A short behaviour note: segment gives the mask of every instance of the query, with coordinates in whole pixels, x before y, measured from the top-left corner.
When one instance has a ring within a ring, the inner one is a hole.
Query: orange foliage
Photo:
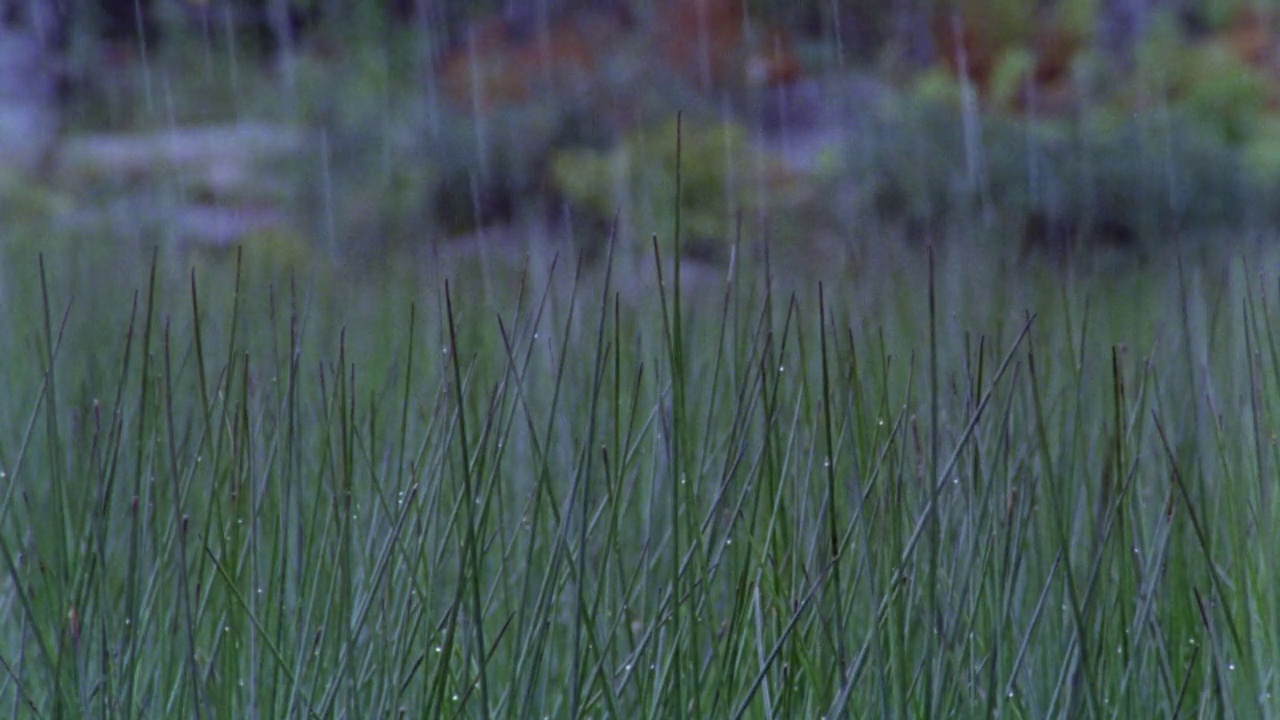
[[[1019,42],[999,35],[993,28],[998,26],[975,5],[961,12],[938,13],[934,16],[932,31],[941,61],[957,77],[966,77],[977,89],[980,96],[988,96],[993,73],[1004,54],[1018,47]],[[1038,109],[1051,110],[1069,105],[1073,91],[1070,72],[1072,61],[1084,45],[1084,38],[1051,15],[1038,19],[1032,36],[1022,41],[1034,56],[1034,66],[1026,80],[1034,86]],[[1030,92],[1023,90],[1014,99],[1014,110],[1027,110]]]
[[[1036,65],[1032,80],[1039,85],[1051,85],[1055,83],[1069,81],[1072,61],[1083,46],[1083,38],[1059,24],[1054,23],[1040,28],[1033,43],[1034,51],[1036,55]]]
[[[749,84],[759,86],[776,87],[793,83],[801,79],[803,68],[793,50],[787,34],[781,28],[770,28],[766,32],[764,42],[748,59],[746,79]]]
[[[1273,14],[1256,8],[1242,9],[1233,20],[1223,34],[1223,38],[1234,54],[1245,63],[1253,67],[1273,72],[1277,71],[1277,61],[1280,61],[1280,42],[1275,30],[1277,17]]]
[[[990,29],[993,24],[978,11],[971,11],[964,13],[938,12],[933,17],[931,29],[942,63],[958,78],[965,77],[982,91],[987,88],[999,54],[1003,48]]]
[[[763,25],[744,15],[742,0],[659,0],[649,32],[636,34],[626,11],[581,10],[556,20],[547,32],[538,32],[495,14],[473,25],[465,40],[444,57],[438,67],[446,95],[458,106],[488,111],[505,104],[520,104],[549,91],[568,91],[590,82],[604,59],[617,52],[622,39],[637,41],[632,49],[641,64],[654,60],[704,91],[778,86],[796,81],[803,73],[788,34],[780,28]]]
[[[1257,71],[1268,80],[1268,107],[1272,112],[1280,110],[1280,35],[1277,31],[1280,15],[1257,8],[1248,8],[1238,12],[1226,28],[1212,42],[1218,43],[1245,65]]]
[[[446,55],[440,63],[439,72],[447,96],[460,107],[474,106],[485,112],[502,105],[523,103],[543,92],[571,89],[584,83],[597,69],[599,60],[625,29],[626,19],[615,13],[584,13],[559,20],[545,33],[534,32],[496,15],[483,20],[471,28],[467,41]]]
[[[1072,61],[1083,46],[1083,38],[1057,24],[1040,27],[1033,44],[1036,61],[1029,83],[1022,88],[1014,99],[1014,109],[1023,112],[1034,109],[1037,114],[1057,114],[1067,111],[1075,105],[1076,95],[1071,70]],[[1035,99],[1034,104],[1030,101],[1033,89]]]
[[[742,0],[665,0],[659,4],[654,31],[657,44],[668,64],[703,90],[748,86],[769,87],[784,85],[798,80],[802,73],[802,67],[795,54],[788,34],[780,28],[760,25],[745,15]]]

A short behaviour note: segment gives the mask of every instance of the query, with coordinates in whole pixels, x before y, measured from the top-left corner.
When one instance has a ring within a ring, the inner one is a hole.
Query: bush
[[[1273,162],[1269,171],[1260,151],[1250,150],[1249,157],[1219,134],[1207,133],[1194,114],[1180,111],[1165,117],[1123,115],[1098,109],[1077,120],[1035,120],[996,115],[969,118],[975,141],[965,143],[966,120],[957,104],[945,100],[901,98],[885,107],[867,131],[855,139],[847,152],[846,177],[841,193],[852,209],[844,218],[848,227],[862,225],[867,218],[904,224],[909,228],[939,227],[944,223],[986,220],[1020,229],[1030,241],[1136,243],[1164,241],[1171,233],[1210,227],[1235,227],[1269,213],[1269,178],[1280,163]],[[1248,147],[1265,147],[1260,139]]]
[[[750,144],[746,129],[732,122],[685,121],[680,131],[680,214],[682,247],[686,253],[710,259],[722,256],[734,240],[739,214],[760,215],[787,210],[795,198],[788,191],[790,173],[775,159]],[[599,226],[620,212],[620,232],[627,242],[646,252],[655,233],[665,254],[673,251],[677,158],[677,133],[676,120],[634,132],[611,151],[574,149],[555,154],[550,170],[555,187],[577,211]]]

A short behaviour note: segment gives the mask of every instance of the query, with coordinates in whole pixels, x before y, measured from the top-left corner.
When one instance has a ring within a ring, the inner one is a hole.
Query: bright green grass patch
[[[647,298],[616,293],[607,274],[548,261],[511,274],[489,267],[388,283],[272,281],[248,269],[208,268],[191,276],[127,258],[103,282],[101,268],[51,263],[8,275],[0,302],[0,704],[14,717],[754,717],[1275,717],[1280,695],[1280,553],[1274,540],[1280,371],[1275,277],[1236,265],[1221,273],[1171,262],[1137,276],[1075,279],[1004,269],[956,253],[889,259],[854,281],[788,290],[749,260],[713,291],[678,290],[674,276]]]

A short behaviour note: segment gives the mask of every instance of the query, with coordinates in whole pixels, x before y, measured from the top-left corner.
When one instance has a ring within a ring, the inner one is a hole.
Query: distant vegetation
[[[664,207],[675,186],[644,166],[664,141],[674,149],[673,117],[682,110],[692,130],[686,144],[687,228],[707,249],[742,235],[753,242],[787,230],[801,214],[811,242],[859,243],[866,235],[928,239],[960,224],[1006,243],[1012,252],[1108,245],[1150,248],[1180,234],[1271,222],[1280,169],[1279,15],[1242,1],[1124,3],[1110,0],[980,1],[557,0],[526,2],[232,0],[174,3],[81,0],[54,17],[14,13],[10,25],[41,25],[65,83],[68,129],[120,129],[265,116],[323,131],[330,158],[298,168],[303,177],[323,174],[335,193],[303,181],[296,195],[312,225],[303,230],[364,257],[531,220],[575,236],[580,249],[599,251],[616,209]],[[671,235],[673,219],[625,212],[623,233],[644,240],[654,233]],[[730,153],[700,145],[728,141]]]

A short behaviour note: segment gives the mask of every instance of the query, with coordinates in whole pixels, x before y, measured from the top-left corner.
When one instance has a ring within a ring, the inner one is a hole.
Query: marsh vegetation
[[[0,702],[13,717],[1277,717],[1280,697],[1280,546],[1274,541],[1280,430],[1280,256],[1276,252],[1274,19],[1244,3],[1156,3],[1142,22],[1125,26],[1112,3],[1062,0],[1030,14],[1017,3],[793,3],[551,0],[535,3],[256,3],[245,0],[70,31],[60,137],[24,170],[0,174]]]

